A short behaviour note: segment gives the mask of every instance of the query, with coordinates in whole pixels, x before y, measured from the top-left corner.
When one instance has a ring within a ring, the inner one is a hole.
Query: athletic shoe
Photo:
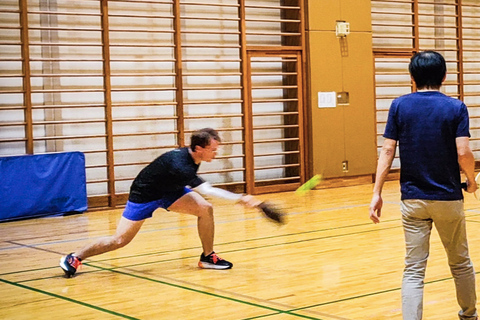
[[[75,274],[77,270],[82,264],[81,259],[75,256],[74,257],[72,253],[60,259],[60,267],[64,270],[65,274],[67,277],[71,277]]]
[[[202,252],[198,265],[200,268],[209,269],[229,269],[233,267],[233,264],[219,257],[218,256],[215,252],[210,253],[207,257]]]

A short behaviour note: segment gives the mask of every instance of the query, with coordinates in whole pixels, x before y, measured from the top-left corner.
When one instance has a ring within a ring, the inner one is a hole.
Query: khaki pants
[[[402,285],[402,311],[404,320],[422,320],[423,304],[423,293],[425,272],[429,251],[429,241],[432,227],[432,223],[434,223],[447,254],[449,266],[455,283],[457,300],[461,308],[459,315],[459,319],[476,319],[477,314],[476,309],[475,275],[472,263],[469,257],[464,214],[462,200],[452,201],[408,200],[404,200],[401,205],[402,219],[405,236],[406,246],[405,266]]]

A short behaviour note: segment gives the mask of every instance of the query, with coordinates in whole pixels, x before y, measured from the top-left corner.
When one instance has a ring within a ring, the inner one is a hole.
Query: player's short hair
[[[445,59],[440,53],[433,51],[424,51],[415,54],[411,59],[409,66],[409,71],[419,89],[427,88],[438,89],[440,88],[447,71]]]
[[[192,151],[195,151],[196,146],[200,146],[200,147],[204,148],[210,144],[212,138],[213,139],[221,143],[221,139],[218,133],[215,129],[209,128],[202,128],[192,133],[190,147]]]

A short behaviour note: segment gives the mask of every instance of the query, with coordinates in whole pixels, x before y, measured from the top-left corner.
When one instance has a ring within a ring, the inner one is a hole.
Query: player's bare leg
[[[191,214],[197,216],[197,226],[200,239],[202,244],[203,252],[200,258],[199,267],[211,269],[230,269],[234,264],[222,259],[216,255],[213,249],[214,237],[214,222],[213,209],[212,205],[196,192],[190,192],[183,196],[171,205],[168,209],[175,212]]]
[[[196,192],[190,192],[183,196],[171,205],[168,209],[175,212],[182,213],[191,214],[198,217],[197,226],[199,235],[204,253],[207,255],[213,252],[214,232],[214,222],[213,209],[212,205]]]
[[[83,259],[118,249],[128,244],[133,239],[140,229],[145,220],[134,221],[121,217],[115,234],[111,236],[102,237],[95,242],[88,244],[78,251],[61,258],[60,265],[68,278],[75,274]]]
[[[87,245],[78,251],[73,254],[82,260],[92,256],[115,250],[125,246],[126,245],[131,242],[131,241],[139,231],[145,220],[134,221],[121,217],[115,233],[114,235],[101,238],[95,242]]]

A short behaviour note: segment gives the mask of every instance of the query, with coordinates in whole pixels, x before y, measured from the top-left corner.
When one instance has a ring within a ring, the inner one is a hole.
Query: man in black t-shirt
[[[198,217],[198,230],[203,250],[198,264],[200,268],[217,269],[231,269],[233,264],[217,256],[213,249],[214,229],[213,209],[211,204],[199,194],[226,199],[237,202],[249,207],[259,206],[260,201],[249,195],[236,194],[222,189],[213,187],[197,175],[197,171],[202,160],[208,162],[215,158],[217,149],[221,140],[216,130],[209,128],[205,128],[192,133],[190,147],[178,148],[163,154],[143,169],[134,180],[131,187],[128,201],[116,231],[115,235],[102,238],[95,242],[87,245],[78,251],[61,258],[60,265],[68,277],[73,276],[81,264],[82,260],[92,256],[115,250],[126,245],[135,237],[145,220],[151,217],[156,209],[161,208],[181,213],[193,214]]]

